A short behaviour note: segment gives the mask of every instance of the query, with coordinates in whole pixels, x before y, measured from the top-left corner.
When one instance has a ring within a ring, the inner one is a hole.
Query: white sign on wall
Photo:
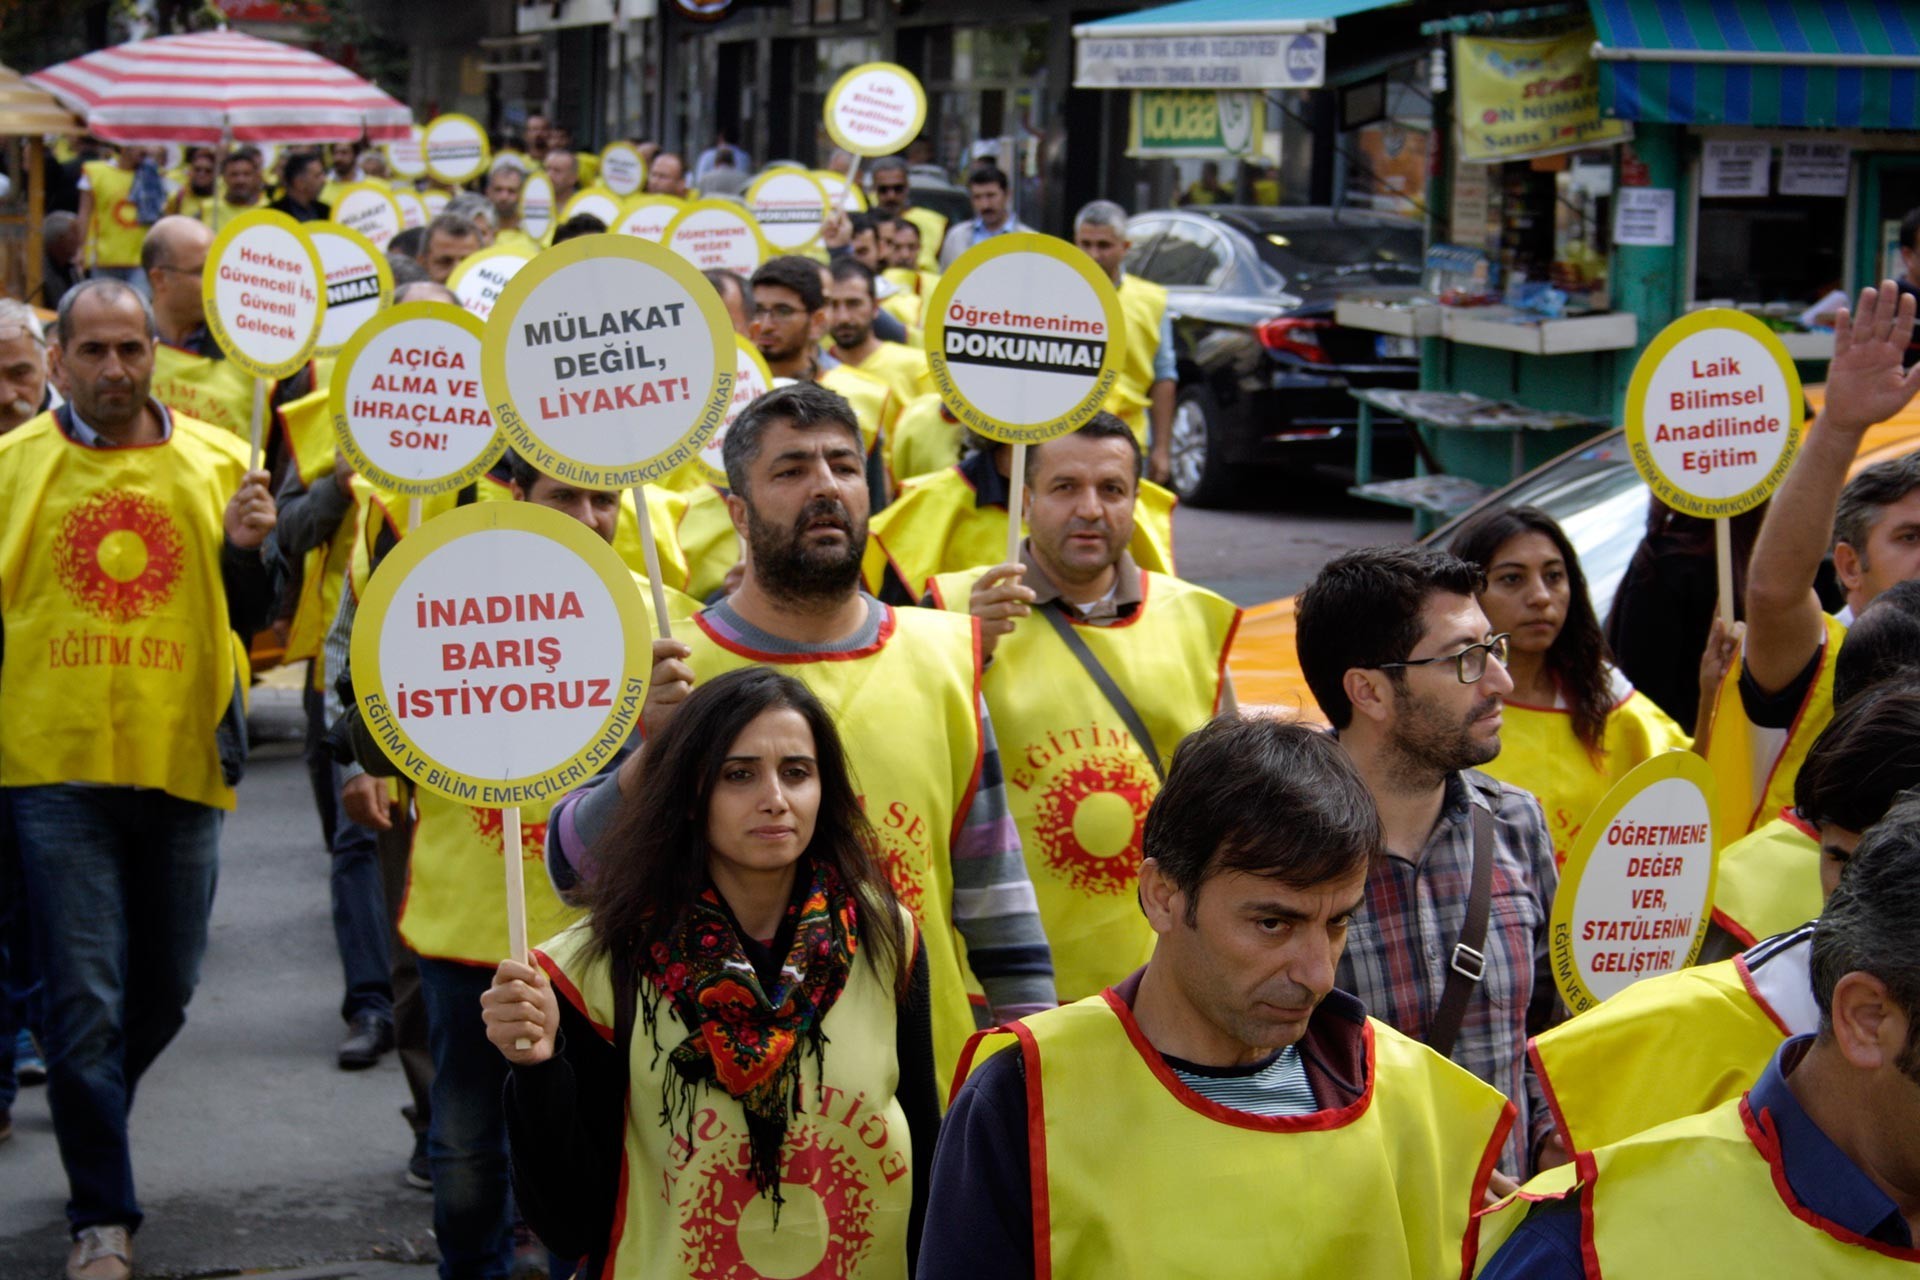
[[[1209,89],[1316,88],[1324,85],[1326,62],[1325,33],[1319,32],[1219,35],[1122,35],[1101,33],[1096,26],[1077,28],[1075,88],[1200,88]]]

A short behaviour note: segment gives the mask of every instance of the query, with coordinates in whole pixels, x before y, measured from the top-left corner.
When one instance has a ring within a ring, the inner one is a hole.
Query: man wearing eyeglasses
[[[917,266],[920,270],[937,273],[940,269],[939,252],[948,228],[948,218],[933,210],[911,205],[909,170],[907,161],[898,155],[875,160],[869,168],[875,211],[910,221],[920,232],[920,243]]]
[[[1542,1091],[1526,1059],[1527,1040],[1563,1016],[1549,966],[1549,914],[1558,876],[1541,806],[1533,796],[1476,770],[1500,752],[1501,705],[1514,686],[1504,664],[1508,637],[1493,634],[1475,596],[1482,570],[1437,548],[1403,546],[1360,549],[1329,562],[1296,602],[1296,651],[1308,685],[1376,801],[1385,831],[1385,854],[1372,864],[1364,908],[1350,930],[1336,985],[1359,996],[1372,1015],[1438,1050],[1508,1096],[1519,1113],[1498,1165],[1503,1178],[1524,1180],[1540,1167],[1564,1161]]]

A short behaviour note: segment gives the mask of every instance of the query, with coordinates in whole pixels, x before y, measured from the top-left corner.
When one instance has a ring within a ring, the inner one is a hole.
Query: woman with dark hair
[[[1509,635],[1507,665],[1515,687],[1505,702],[1500,754],[1482,769],[1490,775],[1533,792],[1543,805],[1559,861],[1568,857],[1584,823],[1609,789],[1634,766],[1666,750],[1691,748],[1692,743],[1667,714],[1628,683],[1611,662],[1576,553],[1557,522],[1536,507],[1517,507],[1485,513],[1461,528],[1450,545],[1455,555],[1481,566],[1486,577],[1478,598],[1494,633]],[[1724,667],[1729,646],[1717,624],[1707,653]],[[1703,707],[1708,707],[1720,680],[1702,662]]]
[[[644,748],[651,762],[595,857],[588,918],[535,950],[531,966],[503,961],[483,1002],[489,1037],[512,1064],[508,1110],[515,1192],[527,1222],[556,1255],[587,1260],[586,1276],[659,1277],[829,1274],[852,1277],[904,1277],[915,1254],[938,1121],[924,955],[908,915],[892,898],[831,718],[802,682],[765,668],[744,668],[701,684]]]

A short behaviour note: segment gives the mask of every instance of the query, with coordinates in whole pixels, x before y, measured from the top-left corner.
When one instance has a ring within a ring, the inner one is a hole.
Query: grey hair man
[[[1129,423],[1147,456],[1148,477],[1159,484],[1168,482],[1171,468],[1171,430],[1178,380],[1178,365],[1164,288],[1123,272],[1124,260],[1131,247],[1125,209],[1110,200],[1096,200],[1081,208],[1074,222],[1074,242],[1106,273],[1120,295],[1127,333],[1127,357],[1103,408]]]
[[[47,340],[43,327],[31,308],[14,299],[0,297],[0,436],[54,406],[56,399],[49,381],[47,365]]]

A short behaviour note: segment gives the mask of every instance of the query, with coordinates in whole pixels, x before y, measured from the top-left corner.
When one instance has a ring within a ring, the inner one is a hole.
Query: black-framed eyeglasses
[[[876,193],[905,193],[908,189],[908,184],[904,183],[893,184],[876,182],[873,188]]]
[[[1502,633],[1486,641],[1469,646],[1455,653],[1422,659],[1376,664],[1375,669],[1383,670],[1424,666],[1454,661],[1460,683],[1470,685],[1476,683],[1484,677],[1489,657],[1505,666],[1508,658],[1510,633]]]

